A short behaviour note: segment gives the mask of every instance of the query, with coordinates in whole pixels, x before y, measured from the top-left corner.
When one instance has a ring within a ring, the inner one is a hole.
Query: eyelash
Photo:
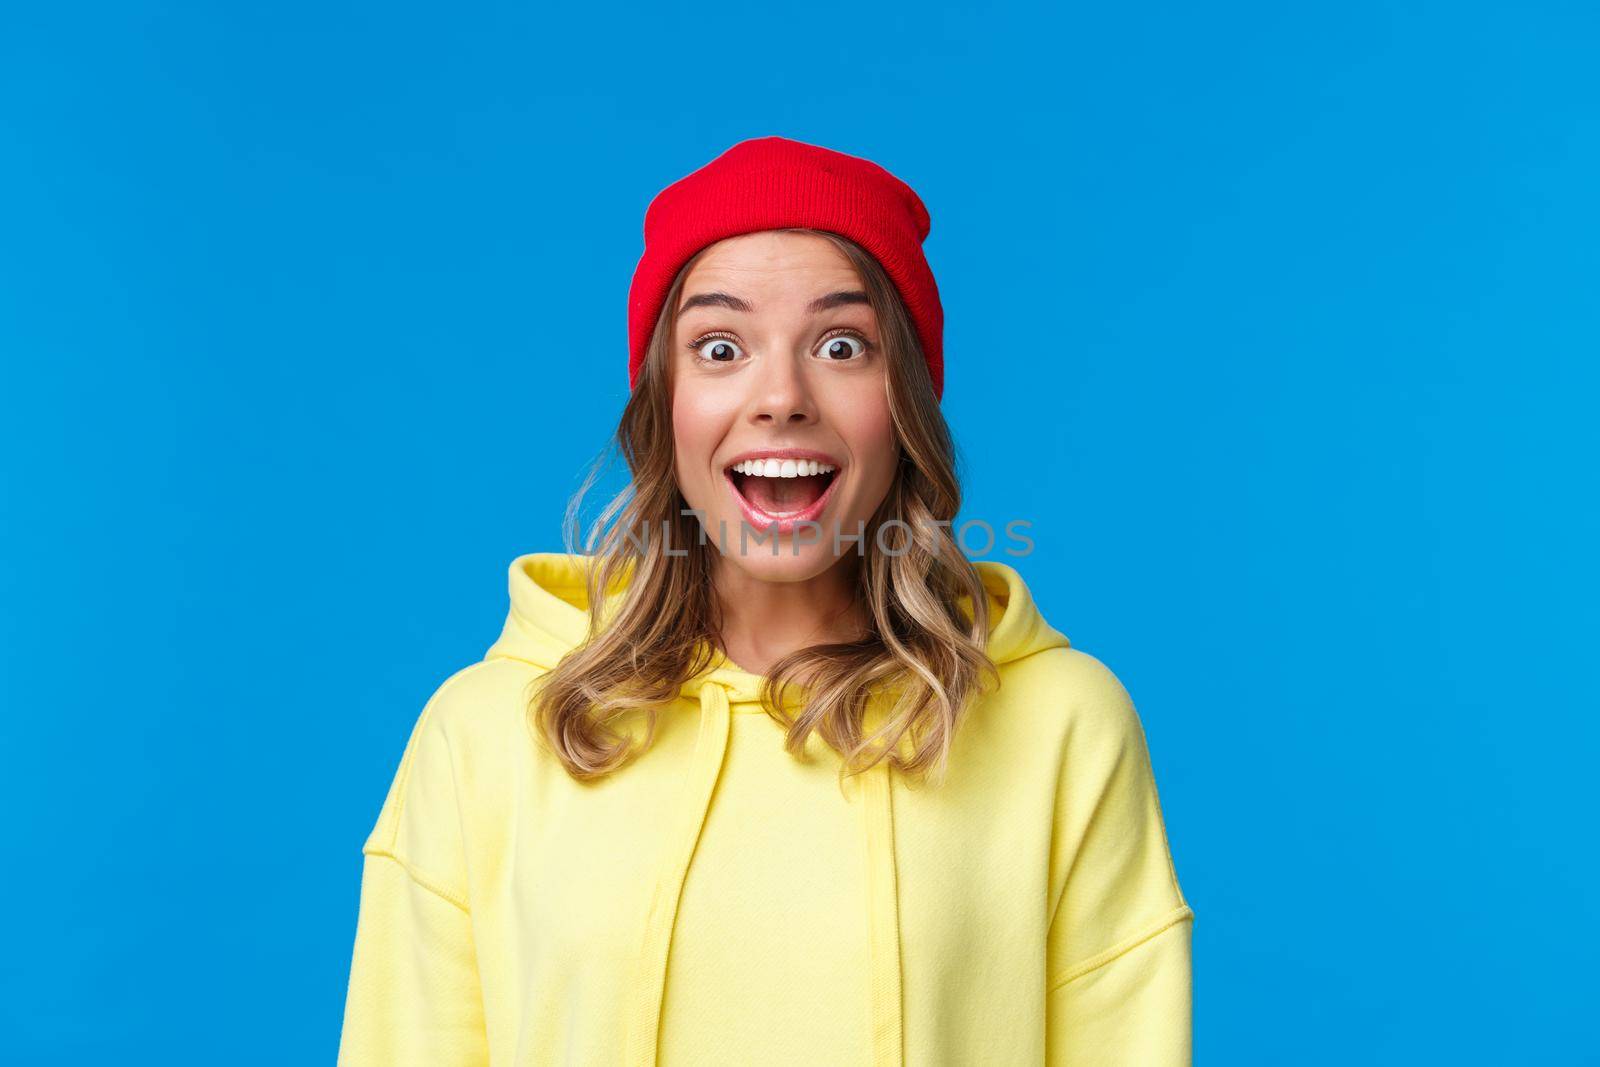
[[[697,360],[710,364],[723,364],[727,361],[709,359],[700,352],[703,346],[712,341],[722,339],[737,343],[737,338],[723,331],[715,331],[703,335],[688,343],[688,347],[694,352]],[[863,347],[863,355],[857,358],[863,359],[877,347],[859,331],[847,328],[839,328],[824,335],[819,344],[840,336],[850,336],[860,341]]]

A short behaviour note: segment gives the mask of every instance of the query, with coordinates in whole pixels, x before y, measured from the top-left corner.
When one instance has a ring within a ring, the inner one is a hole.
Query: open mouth
[[[792,528],[794,522],[813,520],[820,514],[830,496],[839,473],[839,467],[813,460],[752,460],[733,465],[724,472],[749,521],[762,526],[777,522],[782,529]]]

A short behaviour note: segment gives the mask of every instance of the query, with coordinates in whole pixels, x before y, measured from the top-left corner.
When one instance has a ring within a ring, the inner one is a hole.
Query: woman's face
[[[881,348],[877,319],[851,262],[828,240],[814,235],[766,231],[727,238],[710,247],[686,276],[672,343],[672,403],[677,484],[690,507],[700,512],[706,535],[729,562],[766,580],[795,581],[815,576],[857,548],[866,523],[888,492],[899,459],[889,412],[885,355]]]

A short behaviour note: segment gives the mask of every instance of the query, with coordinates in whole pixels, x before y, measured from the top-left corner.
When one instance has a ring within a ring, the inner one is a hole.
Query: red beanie
[[[661,190],[650,202],[644,220],[645,249],[633,275],[629,293],[630,389],[636,386],[650,337],[668,289],[681,266],[702,248],[733,235],[794,226],[830,231],[857,242],[880,263],[898,290],[918,333],[936,397],[942,397],[942,347],[943,313],[936,283],[920,245],[930,231],[930,216],[916,192],[885,169],[868,160],[776,135],[740,141],[705,165]]]

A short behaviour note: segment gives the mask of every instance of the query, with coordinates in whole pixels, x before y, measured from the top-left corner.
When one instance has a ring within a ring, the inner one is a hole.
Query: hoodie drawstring
[[[632,1067],[655,1067],[668,957],[682,889],[712,801],[714,790],[725,760],[731,731],[731,699],[727,685],[706,679],[699,688],[699,729],[681,807],[666,839],[667,845],[646,913],[637,973],[625,992],[633,999],[627,1008],[626,1064]],[[890,769],[884,760],[858,778],[862,802],[862,826],[866,845],[871,1059],[872,1067],[899,1067],[903,1062],[903,1017],[899,926]]]
[[[867,850],[868,907],[870,954],[870,1011],[873,1067],[898,1067],[903,1061],[903,1019],[898,901],[890,769],[885,759],[861,776],[861,788],[865,791],[863,813]]]
[[[726,686],[707,680],[699,689],[700,715],[699,730],[676,826],[670,827],[667,850],[649,902],[639,963],[640,971],[627,991],[635,999],[629,1013],[625,1063],[637,1067],[655,1067],[661,1011],[664,993],[667,959],[680,896],[692,856],[698,842],[724,760],[731,730],[731,708]]]

